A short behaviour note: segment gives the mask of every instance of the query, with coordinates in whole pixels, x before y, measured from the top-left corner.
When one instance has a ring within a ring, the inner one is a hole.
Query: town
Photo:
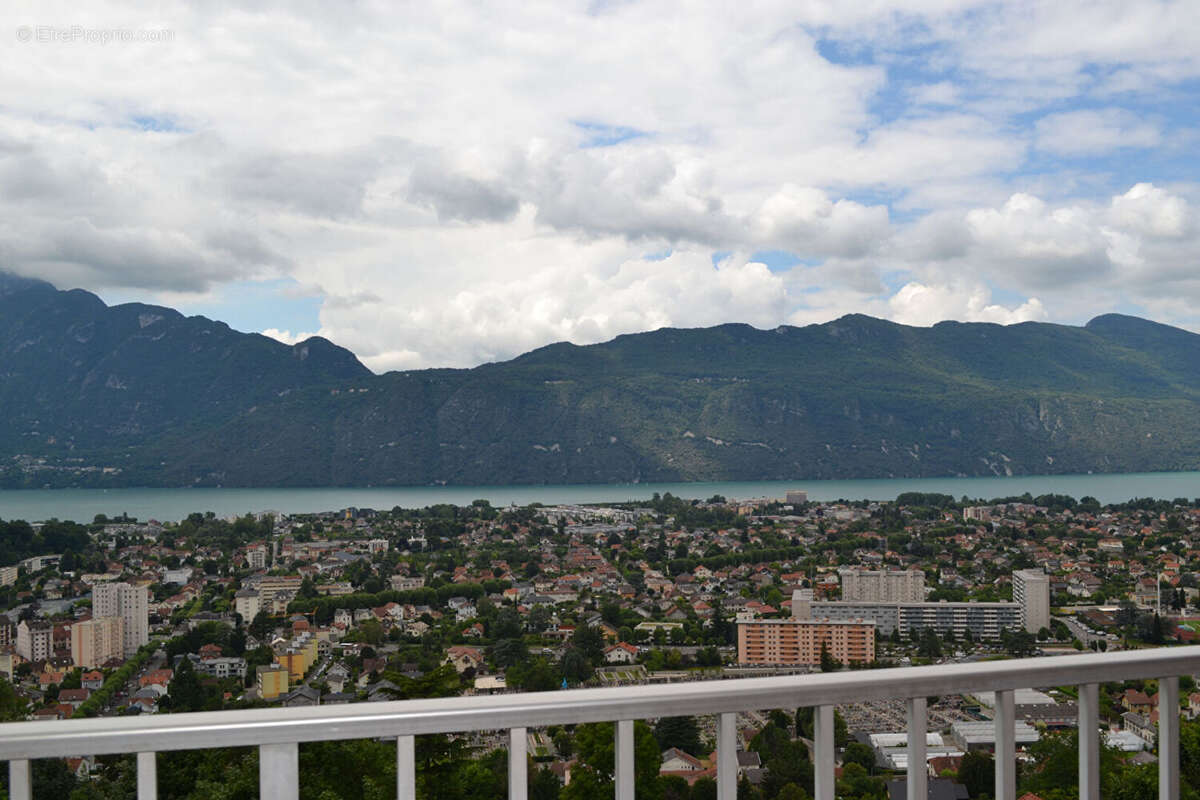
[[[47,723],[68,718],[280,706],[330,705],[423,697],[708,680],[1139,648],[1191,641],[1200,634],[1200,506],[1196,502],[1143,500],[1112,506],[1055,495],[978,501],[911,492],[892,502],[813,502],[797,490],[780,499],[692,501],[658,494],[650,501],[609,506],[493,507],[487,503],[384,511],[353,508],[313,515],[258,513],[224,520],[201,512],[173,522],[98,517],[89,524],[1,522],[0,670],[9,681],[0,696],[3,718]],[[738,727],[739,797],[804,797],[813,790],[806,746],[813,720],[804,708],[741,714]],[[839,794],[850,797],[889,797],[907,770],[902,702],[838,706]],[[929,704],[929,780],[963,798],[990,793],[993,696],[935,697]],[[714,722],[702,715],[650,721],[638,735],[639,778],[663,797],[715,797]],[[592,797],[612,777],[587,725],[528,732],[537,797]],[[1100,711],[1109,728],[1104,742],[1129,782],[1155,762],[1156,699],[1152,684],[1138,682],[1103,686]],[[1017,744],[1032,759],[1062,759],[1079,712],[1067,687],[1033,687],[1016,695]],[[118,758],[84,754],[41,768],[47,785],[98,789],[119,780]],[[464,765],[486,762],[500,740],[478,733],[457,741]],[[1188,718],[1200,717],[1200,691],[1185,677],[1182,709]],[[1053,781],[1031,769],[1021,785],[1052,799]]]

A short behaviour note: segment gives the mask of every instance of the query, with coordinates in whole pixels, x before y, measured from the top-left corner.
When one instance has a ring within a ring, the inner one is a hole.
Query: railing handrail
[[[1171,677],[1200,672],[1200,645],[1108,653],[837,672],[804,675],[498,695],[409,700],[330,706],[260,709],[0,724],[0,761],[81,755],[193,749],[521,728],[687,715],[709,715],[748,710],[853,704],[874,700],[903,699],[971,692],[1115,682],[1131,679]]]

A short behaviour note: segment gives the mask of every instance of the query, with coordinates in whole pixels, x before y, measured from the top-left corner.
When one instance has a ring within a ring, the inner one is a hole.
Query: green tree
[[[970,797],[974,798],[986,793],[990,796],[995,788],[995,764],[991,755],[978,751],[970,751],[964,755],[958,771],[958,779],[967,789]]]
[[[701,755],[702,746],[699,729],[694,718],[689,716],[660,718],[654,728],[654,732],[660,751],[664,751],[672,747],[677,748],[694,756]]]
[[[718,786],[713,778],[703,777],[696,780],[692,785],[690,795],[690,800],[717,800],[718,794]]]
[[[875,754],[873,749],[869,746],[856,741],[847,745],[843,754],[843,764],[855,763],[859,764],[869,773],[874,772],[875,764]]]
[[[190,659],[186,658],[180,660],[179,664],[175,669],[169,687],[169,709],[174,712],[186,712],[203,710],[206,706],[208,701],[207,695],[196,674]]]
[[[529,778],[529,800],[558,800],[562,787],[558,778],[549,768],[541,768],[531,771]]]
[[[830,672],[840,670],[841,664],[831,655],[825,642],[822,641],[820,653],[820,670],[823,672]]]

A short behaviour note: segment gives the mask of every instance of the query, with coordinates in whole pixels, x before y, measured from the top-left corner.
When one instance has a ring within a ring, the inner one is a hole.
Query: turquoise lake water
[[[730,498],[782,497],[788,489],[806,490],[811,500],[863,499],[890,500],[907,491],[935,492],[986,499],[1013,495],[1057,493],[1079,497],[1090,495],[1105,503],[1125,501],[1136,497],[1177,498],[1200,498],[1200,472],[997,477],[846,480],[525,486],[253,489],[77,489],[0,491],[0,519],[42,520],[52,518],[90,522],[98,512],[111,516],[125,513],[143,520],[176,521],[195,511],[211,511],[221,516],[268,510],[289,513],[304,513],[354,507],[389,509],[396,507],[422,507],[436,503],[467,504],[476,499],[487,499],[494,505],[539,503],[550,504],[615,502],[648,499],[655,492],[705,499],[717,494]]]

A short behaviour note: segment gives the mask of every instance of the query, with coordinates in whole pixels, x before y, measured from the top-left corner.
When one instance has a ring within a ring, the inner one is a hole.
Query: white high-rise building
[[[255,547],[248,550],[246,556],[248,567],[253,570],[261,570],[266,568],[267,556],[265,548],[261,547]]]
[[[1050,624],[1050,589],[1049,576],[1039,569],[1027,569],[1014,572],[1012,576],[1013,598],[1021,607],[1022,621],[1027,632],[1036,633],[1043,628],[1048,628]]]
[[[124,657],[129,658],[136,654],[137,650],[149,641],[148,606],[148,593],[146,587],[135,586],[123,583],[98,583],[93,588],[93,616],[98,617],[119,617],[123,620],[124,648]]]
[[[841,588],[841,597],[842,601],[867,602],[885,602],[906,603],[921,602],[925,601],[924,582],[924,572],[918,569],[902,570],[880,570],[872,571],[859,568],[840,568],[838,572]]]
[[[48,622],[40,620],[23,620],[17,625],[16,654],[28,661],[42,661],[50,658],[53,653],[53,626]]]

